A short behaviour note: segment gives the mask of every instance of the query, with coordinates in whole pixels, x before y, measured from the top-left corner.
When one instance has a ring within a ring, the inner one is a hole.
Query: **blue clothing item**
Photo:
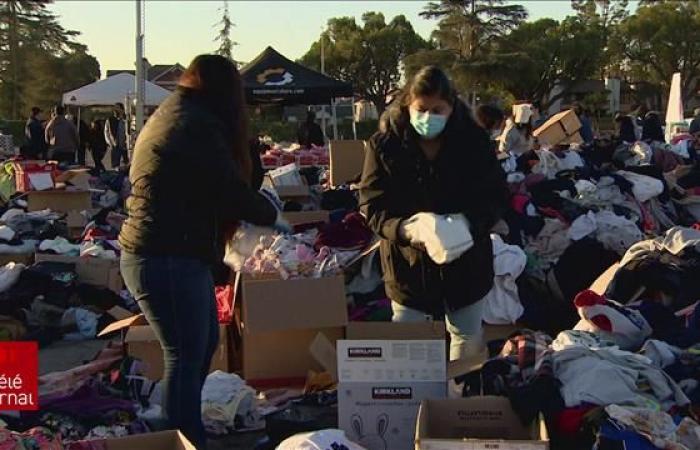
[[[594,141],[594,136],[591,119],[586,116],[578,116],[582,126],[579,131],[584,143],[590,143]]]
[[[163,418],[168,429],[179,429],[199,450],[206,449],[206,434],[201,418],[201,391],[209,370],[212,357],[217,347],[219,334],[214,286],[210,267],[198,259],[178,257],[154,257],[122,253],[121,270],[127,288],[135,298],[161,344],[164,357],[163,393],[162,400]]]
[[[624,429],[620,429],[608,421],[602,424],[599,432],[597,441],[593,450],[659,450],[650,441],[636,432]]]

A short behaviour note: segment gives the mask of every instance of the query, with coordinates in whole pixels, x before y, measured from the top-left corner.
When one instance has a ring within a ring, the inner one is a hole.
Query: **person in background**
[[[48,154],[48,158],[62,163],[75,164],[75,156],[76,152],[79,147],[79,136],[75,125],[64,117],[65,113],[65,108],[60,105],[55,106],[52,114],[52,118],[45,128],[45,142],[49,145]]]
[[[574,101],[572,108],[577,116],[581,124],[581,128],[579,132],[584,143],[589,144],[593,142],[594,138],[594,134],[591,120],[587,113],[580,103]]]
[[[694,116],[689,126],[688,133],[688,134],[693,135],[697,134],[696,133],[700,132],[700,108],[696,108],[694,111]]]
[[[88,130],[88,145],[96,168],[99,173],[103,172],[106,170],[102,161],[106,154],[107,150],[107,142],[105,141],[104,128],[104,121],[97,119],[92,121]]]
[[[661,120],[659,116],[656,112],[651,111],[646,114],[643,122],[642,131],[642,135],[641,139],[644,141],[650,141],[665,142],[665,137]]]
[[[502,155],[512,155],[518,157],[525,153],[529,152],[533,148],[532,127],[531,120],[532,116],[532,112],[529,104],[520,104],[512,106],[512,116],[508,119],[499,144],[498,153]]]
[[[25,127],[25,136],[27,140],[27,152],[26,157],[32,159],[44,159],[46,156],[47,145],[46,144],[45,133],[43,121],[41,116],[42,112],[40,108],[36,107],[32,107],[30,116],[27,121]]]
[[[505,123],[505,114],[501,109],[495,106],[486,104],[477,107],[475,115],[476,122],[489,134],[492,148],[495,152],[497,148],[497,141],[503,132],[503,130]]]
[[[117,168],[123,160],[124,164],[128,164],[129,160],[127,148],[127,124],[125,118],[124,104],[118,102],[113,109],[113,115],[106,121],[104,130],[105,140],[107,141],[111,156],[111,162],[112,168]]]
[[[180,79],[178,87],[160,106],[141,131],[135,146],[129,177],[132,188],[126,206],[128,216],[121,230],[119,241],[122,249],[121,270],[126,286],[136,300],[162,346],[164,363],[162,411],[166,429],[180,429],[199,450],[206,449],[206,434],[201,418],[201,390],[217,345],[219,333],[211,267],[223,259],[225,243],[234,235],[236,224],[242,221],[261,226],[271,226],[283,231],[292,230],[273,203],[250,187],[251,165],[244,94],[242,79],[234,63],[220,55],[200,55],[193,60]]]
[[[399,98],[381,117],[379,131],[369,140],[360,187],[360,208],[370,227],[381,239],[381,255],[386,291],[392,302],[394,322],[422,322],[427,316],[440,317],[445,314],[451,338],[450,359],[468,358],[481,352],[484,297],[492,288],[494,279],[492,242],[489,233],[507,207],[508,195],[504,175],[489,144],[489,136],[474,120],[468,106],[459,99],[447,75],[436,66],[423,67],[408,83]],[[447,254],[441,253],[441,246],[449,241],[453,244]]]
[[[85,166],[86,162],[86,151],[89,144],[90,136],[90,128],[86,122],[81,118],[78,122],[78,118],[72,115],[70,120],[71,120],[78,130],[79,140],[79,146],[77,152],[77,161],[80,166]],[[68,119],[68,114],[66,118]]]
[[[614,120],[617,126],[618,132],[618,136],[621,141],[628,143],[632,143],[636,141],[636,136],[634,123],[632,118],[628,115],[624,115],[618,112],[615,116]]]
[[[323,133],[320,126],[315,122],[316,118],[316,114],[312,111],[308,111],[307,114],[306,121],[299,126],[297,134],[299,144],[305,148],[309,148],[313,145],[320,146],[324,146],[324,140]]]

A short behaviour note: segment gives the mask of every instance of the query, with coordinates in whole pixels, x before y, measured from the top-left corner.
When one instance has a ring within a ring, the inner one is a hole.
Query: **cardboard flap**
[[[284,212],[283,216],[292,226],[319,223],[328,223],[330,219],[330,215],[328,211],[311,211],[289,212]]]
[[[118,321],[132,317],[134,314],[127,310],[121,307],[117,306],[115,306],[107,311],[108,314],[113,317]]]
[[[143,314],[138,314],[112,323],[106,326],[103,330],[99,332],[97,336],[99,337],[134,326],[148,325],[148,322]]]
[[[383,339],[392,340],[424,340],[437,339],[444,340],[446,337],[446,332],[445,323],[440,321],[425,321],[427,322],[413,323],[379,322],[353,322],[349,323],[346,329],[346,335],[348,340],[379,340]]]
[[[325,371],[329,373],[334,381],[337,381],[338,377],[337,362],[337,355],[335,347],[323,333],[318,333],[311,345],[309,351],[316,361],[323,367]]]

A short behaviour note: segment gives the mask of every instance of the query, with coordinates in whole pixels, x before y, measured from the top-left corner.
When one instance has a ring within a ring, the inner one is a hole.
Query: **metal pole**
[[[136,84],[135,89],[136,93],[135,116],[135,133],[137,134],[142,128],[144,121],[145,76],[143,60],[144,26],[144,21],[142,0],[136,0]]]
[[[321,69],[321,73],[325,75],[325,59],[324,42],[324,38],[323,27],[320,40],[320,49]],[[324,139],[327,139],[326,128],[326,108],[324,104],[322,107],[322,128]]]
[[[333,133],[334,141],[338,139],[337,115],[336,106],[336,99],[332,99],[331,101],[332,117]]]

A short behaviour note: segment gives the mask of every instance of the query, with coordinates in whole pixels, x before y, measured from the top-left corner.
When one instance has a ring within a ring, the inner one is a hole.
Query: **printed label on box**
[[[444,382],[446,378],[446,355],[445,342],[440,340],[410,340],[404,341],[396,340],[392,341],[382,340],[344,340],[338,342],[338,360],[339,382]]]
[[[38,344],[34,342],[0,342],[0,410],[26,410],[33,411],[38,410]]]

